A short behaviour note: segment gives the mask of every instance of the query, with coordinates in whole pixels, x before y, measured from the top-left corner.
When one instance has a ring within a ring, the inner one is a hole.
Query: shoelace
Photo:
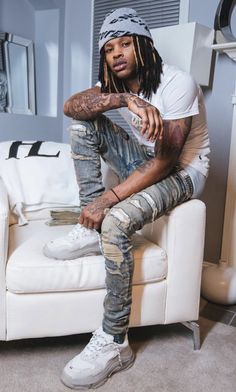
[[[91,231],[93,230],[91,230],[86,228],[81,225],[79,225],[77,224],[68,234],[69,237],[73,240],[75,240],[82,237],[86,234],[87,234]]]
[[[99,353],[104,346],[109,346],[107,345],[113,346],[117,354],[120,367],[122,368],[122,361],[120,351],[118,344],[113,342],[107,341],[106,337],[100,334],[100,333],[96,331],[92,333],[94,334],[90,340],[90,341],[81,354],[78,355],[78,359],[81,355],[83,356],[89,360],[94,360],[99,354]],[[70,367],[73,368],[72,364]]]
[[[100,334],[100,333],[95,331],[89,343],[86,347],[83,353],[87,358],[92,359],[97,356],[103,347],[107,345],[111,345],[116,350],[120,366],[122,367],[122,362],[120,352],[120,350],[117,343],[112,342],[108,341],[107,340],[105,336]]]
[[[68,236],[71,241],[75,241],[78,239],[83,238],[84,235],[90,235],[92,231],[92,233],[96,233],[99,244],[100,251],[102,252],[102,248],[101,237],[95,229],[88,229],[79,224],[77,224],[68,234]]]
[[[94,355],[98,354],[98,353],[104,346],[109,344],[111,342],[108,342],[104,336],[100,334],[95,331],[90,341],[84,350],[84,355],[88,357],[94,357]]]

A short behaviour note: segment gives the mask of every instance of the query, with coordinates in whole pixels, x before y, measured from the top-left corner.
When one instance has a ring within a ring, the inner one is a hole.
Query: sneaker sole
[[[101,255],[101,251],[98,243],[92,245],[87,247],[80,250],[71,251],[68,255],[68,251],[61,251],[61,252],[57,254],[56,252],[51,251],[49,247],[46,244],[43,249],[43,253],[46,257],[58,260],[71,260],[79,258],[86,256]]]
[[[117,362],[117,357],[112,361],[110,362],[109,367],[104,370],[104,373],[101,373],[101,379],[93,383],[82,385],[75,384],[71,382],[71,380],[66,373],[63,372],[61,378],[62,383],[66,386],[72,389],[81,390],[95,389],[105,384],[108,379],[114,374],[123,371],[128,370],[134,363],[135,359],[135,355],[130,349],[130,357],[122,363],[122,368],[120,365],[118,361]]]

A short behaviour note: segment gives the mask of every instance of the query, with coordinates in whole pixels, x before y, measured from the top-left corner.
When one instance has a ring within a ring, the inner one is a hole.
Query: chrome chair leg
[[[194,350],[200,350],[201,343],[200,342],[200,328],[199,324],[195,321],[186,321],[188,322],[183,322],[182,324],[193,332]]]

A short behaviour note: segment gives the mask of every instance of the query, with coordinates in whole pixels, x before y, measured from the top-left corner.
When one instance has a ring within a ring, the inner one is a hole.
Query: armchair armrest
[[[5,266],[7,258],[8,246],[9,219],[9,207],[7,193],[3,182],[0,177],[0,340],[5,338],[5,298],[6,294],[5,271]]]
[[[5,265],[7,256],[8,242],[9,218],[10,213],[8,199],[7,192],[3,182],[1,178],[0,179],[0,271],[1,269],[1,265]]]
[[[142,231],[143,235],[160,246],[166,251],[168,258],[167,290],[165,323],[171,323],[189,321],[198,319],[200,292],[205,233],[205,220],[206,210],[205,205],[201,200],[193,199],[178,206],[172,210],[170,214],[164,216],[151,224],[145,226]]]

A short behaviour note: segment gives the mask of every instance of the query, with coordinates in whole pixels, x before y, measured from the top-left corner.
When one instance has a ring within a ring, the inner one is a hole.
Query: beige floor
[[[178,324],[173,325],[138,328],[130,330],[130,343],[136,354],[136,360],[134,366],[125,372],[114,375],[105,385],[98,389],[99,392],[210,392],[234,392],[236,383],[235,362],[236,333],[234,327],[226,325],[220,322],[211,321],[201,316],[200,320],[202,346],[200,351],[194,351],[193,348],[191,332],[183,326]],[[86,334],[59,338],[39,339],[10,342],[0,342],[0,392],[64,392],[69,390],[61,384],[59,377],[64,364],[80,351],[91,336]]]

